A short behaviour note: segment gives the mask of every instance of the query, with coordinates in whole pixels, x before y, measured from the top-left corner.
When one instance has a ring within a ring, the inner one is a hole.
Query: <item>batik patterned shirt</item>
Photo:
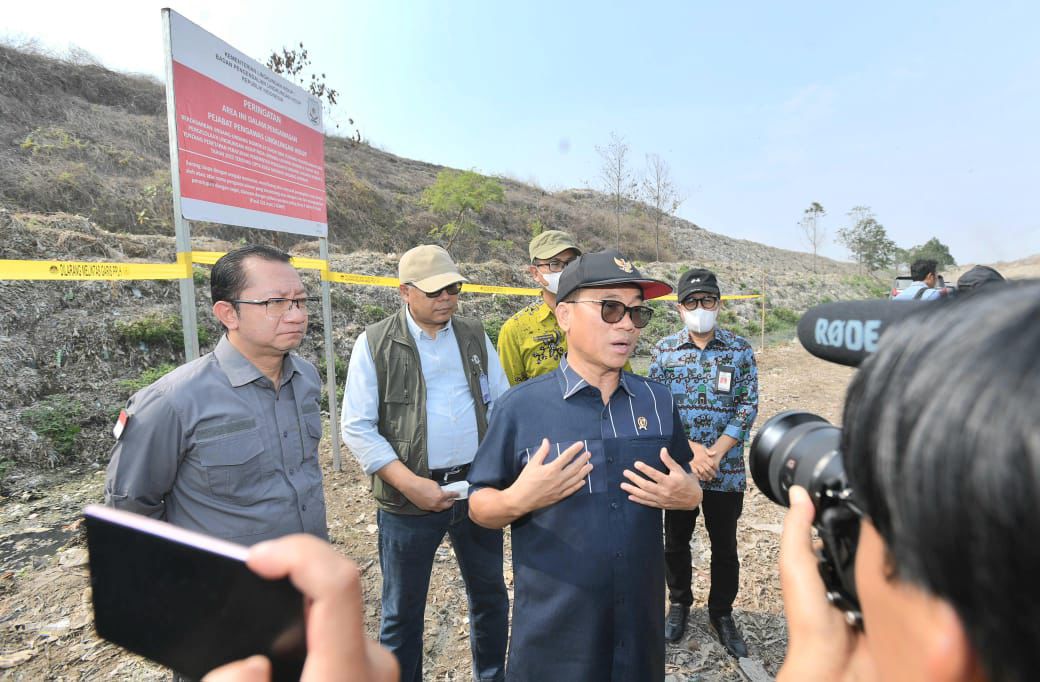
[[[758,400],[758,384],[757,369],[752,348],[744,338],[723,329],[717,329],[713,338],[702,351],[691,342],[689,332],[684,328],[677,333],[664,338],[653,348],[648,377],[669,386],[689,439],[710,448],[722,434],[730,436],[739,442],[722,457],[717,477],[701,484],[704,490],[728,492],[742,492],[746,490],[746,473],[744,455],[744,445],[757,414]]]

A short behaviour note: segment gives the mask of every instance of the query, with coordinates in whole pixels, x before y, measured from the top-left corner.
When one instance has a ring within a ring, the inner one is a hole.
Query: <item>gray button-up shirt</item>
[[[286,354],[278,388],[224,337],[212,352],[182,366],[132,396],[125,407],[129,418],[112,452],[105,485],[105,503],[246,545],[302,531],[327,539],[327,532],[321,473],[317,453],[322,432],[319,376],[313,365],[295,355]]]

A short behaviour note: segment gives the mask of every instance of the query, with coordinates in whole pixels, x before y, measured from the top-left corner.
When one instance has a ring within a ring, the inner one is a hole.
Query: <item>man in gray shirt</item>
[[[289,352],[298,347],[306,332],[308,296],[286,253],[268,246],[249,246],[229,252],[215,263],[211,275],[212,311],[227,331],[213,351],[174,370],[130,398],[115,427],[116,442],[106,476],[105,503],[246,545],[288,534],[304,532],[328,539],[318,447],[322,432],[319,402],[321,383],[314,365]]]

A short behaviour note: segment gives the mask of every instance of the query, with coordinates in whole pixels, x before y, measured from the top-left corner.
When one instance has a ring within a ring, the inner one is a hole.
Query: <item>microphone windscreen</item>
[[[828,361],[849,366],[857,366],[867,357],[876,350],[879,339],[887,327],[900,320],[941,303],[930,301],[862,300],[827,303],[812,308],[803,315],[797,326],[798,339],[811,354]]]

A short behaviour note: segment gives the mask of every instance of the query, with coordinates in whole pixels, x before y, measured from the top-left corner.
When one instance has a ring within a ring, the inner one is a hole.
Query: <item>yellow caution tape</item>
[[[220,258],[227,252],[207,251],[192,251],[191,254],[193,263],[213,265]]]
[[[191,276],[190,261],[187,253],[178,253],[177,263],[126,263],[112,262],[64,261],[0,260],[0,280],[158,280],[181,279]]]
[[[468,293],[474,293],[497,294],[521,296],[533,296],[541,294],[541,289],[509,287],[463,283],[463,292]]]
[[[0,280],[167,280],[191,277],[191,263],[213,265],[225,253],[213,251],[193,251],[189,253],[177,253],[177,263],[137,263],[66,261],[0,260]],[[345,273],[328,270],[328,261],[314,258],[293,257],[290,264],[299,269],[319,270],[323,280],[345,284],[391,287],[399,286],[398,278]],[[541,289],[486,285],[465,283],[463,289],[466,293],[496,294],[516,296],[536,296],[541,293]],[[722,300],[759,299],[761,294],[723,295]],[[653,300],[676,301],[677,297],[673,293]]]
[[[744,294],[742,295],[725,295],[721,296],[722,300],[756,299],[762,296],[759,294]],[[669,301],[673,302],[677,301],[677,296],[673,293],[668,295],[659,297],[651,300],[660,301]]]
[[[324,260],[314,258],[296,257],[292,257],[290,261],[293,266],[299,269],[318,270],[322,271],[326,270],[328,266],[328,262]]]
[[[346,284],[355,284],[390,287],[396,287],[400,284],[397,278],[344,273],[333,271],[326,271],[325,274],[328,281],[336,282]]]

